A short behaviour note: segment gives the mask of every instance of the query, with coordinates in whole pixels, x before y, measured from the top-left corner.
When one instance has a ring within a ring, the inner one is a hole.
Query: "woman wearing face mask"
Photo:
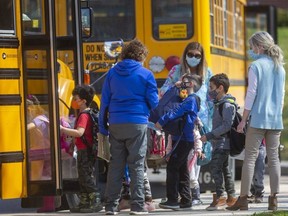
[[[196,42],[191,42],[185,48],[181,59],[181,63],[172,67],[164,84],[160,90],[160,98],[171,86],[179,84],[182,77],[185,73],[196,74],[201,76],[203,81],[201,88],[195,94],[201,98],[201,104],[200,111],[198,116],[204,125],[210,130],[212,126],[212,122],[213,104],[209,99],[208,93],[209,85],[209,80],[212,76],[212,72],[207,66],[204,49],[200,43]],[[200,186],[198,181],[200,170],[200,166],[198,166],[196,162],[194,165],[190,173],[190,184],[192,195],[192,205],[198,205],[203,203],[200,199]]]
[[[279,193],[280,167],[278,149],[280,142],[280,137],[283,126],[282,114],[283,110],[285,90],[285,71],[283,67],[283,54],[281,48],[275,44],[273,38],[265,31],[254,33],[249,40],[250,48],[248,53],[253,60],[248,70],[248,86],[242,120],[238,126],[237,130],[243,133],[243,129],[249,117],[248,129],[246,134],[245,157],[242,169],[242,177],[240,195],[236,203],[232,206],[226,208],[229,210],[247,210],[248,206],[247,195],[248,197],[254,171],[255,162],[258,154],[261,142],[265,137],[270,180],[270,189],[271,193],[269,197],[268,210],[277,210],[277,199],[275,195]]]

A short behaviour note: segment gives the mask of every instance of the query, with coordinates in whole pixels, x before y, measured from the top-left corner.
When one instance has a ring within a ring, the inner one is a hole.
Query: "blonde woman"
[[[285,90],[285,71],[283,67],[283,56],[281,48],[275,44],[273,39],[269,33],[263,31],[253,34],[249,40],[250,48],[248,53],[253,60],[248,70],[248,86],[243,114],[243,118],[237,129],[241,133],[249,118],[248,128],[246,136],[245,155],[244,163],[242,169],[241,188],[240,195],[236,203],[232,206],[226,208],[229,210],[248,210],[248,205],[247,198],[252,180],[256,160],[262,140],[265,138],[270,180],[270,193],[268,206],[268,210],[277,210],[277,199],[276,194],[279,194],[280,170],[280,166],[278,150],[280,142],[280,137],[283,126],[282,114],[283,110]]]

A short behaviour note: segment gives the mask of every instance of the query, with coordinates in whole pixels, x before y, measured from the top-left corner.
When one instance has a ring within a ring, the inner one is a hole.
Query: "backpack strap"
[[[221,117],[223,117],[222,113],[223,115],[223,107],[225,103],[229,103],[235,106],[235,111],[236,113],[239,108],[235,103],[234,101],[225,100],[225,101],[221,103],[218,105],[219,109],[219,113]]]

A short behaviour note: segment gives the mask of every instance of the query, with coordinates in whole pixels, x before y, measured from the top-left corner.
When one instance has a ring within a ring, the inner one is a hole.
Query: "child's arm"
[[[194,137],[194,148],[198,155],[199,156],[201,156],[203,143],[202,142],[200,138],[201,138],[200,132],[199,132],[198,128],[194,127],[193,133]]]
[[[212,130],[212,131],[205,134],[205,137],[203,135],[203,139],[200,140],[204,141],[203,142],[208,140],[208,141],[214,138],[217,138],[225,134],[230,131],[233,121],[236,111],[236,109],[234,105],[229,103],[224,103],[223,105],[222,116],[222,120],[221,124],[218,124],[220,125]],[[220,111],[215,109],[214,112],[218,112]],[[205,139],[206,136],[206,140],[203,140]],[[221,116],[220,113],[219,115]]]
[[[64,127],[61,125],[60,124],[60,129],[61,133],[63,133],[69,136],[75,137],[79,137],[83,136],[85,129],[86,128],[78,127],[77,128],[77,129],[68,128]]]

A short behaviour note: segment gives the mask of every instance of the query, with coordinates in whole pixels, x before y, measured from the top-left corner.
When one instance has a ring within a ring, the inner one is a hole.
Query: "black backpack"
[[[230,156],[236,156],[240,154],[243,150],[245,146],[245,140],[246,134],[245,136],[245,131],[242,133],[237,132],[237,127],[241,121],[242,120],[242,116],[241,115],[238,111],[239,108],[238,107],[235,103],[227,101],[227,102],[232,104],[235,106],[236,110],[235,116],[230,130],[228,133],[228,137],[230,138]],[[219,105],[219,113],[222,118],[223,107],[224,103],[227,103],[225,102]]]
[[[149,120],[150,122],[157,123],[160,118],[165,114],[171,110],[177,108],[183,101],[183,99],[179,96],[180,90],[178,87],[174,86],[169,89],[163,96],[159,101],[159,103],[157,107],[150,112]],[[186,115],[183,116],[178,118],[174,120],[169,122],[163,126],[163,130],[166,134],[170,134],[175,136],[179,136],[183,133],[183,129],[185,125],[186,121]],[[196,99],[197,99],[198,107],[200,106],[200,98],[195,95]]]
[[[81,137],[82,140],[88,148],[89,152],[90,155],[92,159],[96,159],[97,158],[98,144],[98,139],[97,134],[99,131],[98,123],[99,113],[98,109],[94,108],[90,108],[89,110],[85,110],[80,113],[78,117],[83,113],[88,113],[92,121],[92,128],[91,126],[92,134],[92,143],[88,143],[88,142],[84,136],[83,134]]]

